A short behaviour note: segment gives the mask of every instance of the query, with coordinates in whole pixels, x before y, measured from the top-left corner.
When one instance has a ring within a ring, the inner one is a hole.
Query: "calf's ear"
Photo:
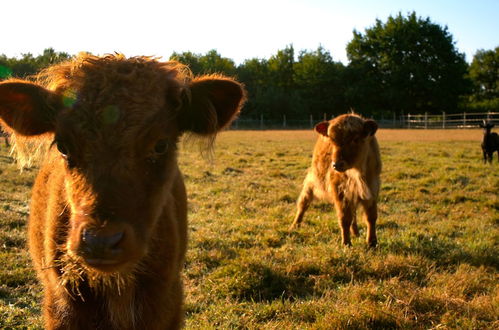
[[[373,136],[376,132],[378,128],[378,126],[376,122],[372,120],[366,120],[364,123],[364,136]]]
[[[63,106],[62,99],[59,95],[33,83],[20,80],[11,80],[0,83],[0,122],[7,131],[14,132],[20,135],[27,136],[38,135],[49,132],[54,131],[55,127],[55,118],[58,112]]]
[[[209,135],[217,132],[228,126],[237,116],[245,100],[245,91],[242,85],[235,80],[221,76],[215,75],[203,76],[193,79],[189,86],[189,92],[190,96],[183,106],[179,115],[179,124],[182,131],[190,131],[197,134],[204,135]]]
[[[327,132],[329,124],[329,122],[328,121],[324,121],[319,123],[314,127],[314,129],[315,131],[320,134],[324,136],[328,136]]]

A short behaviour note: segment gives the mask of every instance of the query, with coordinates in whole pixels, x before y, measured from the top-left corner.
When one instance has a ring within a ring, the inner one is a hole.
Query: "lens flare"
[[[12,70],[8,67],[1,65],[0,66],[0,79],[6,79],[11,77],[12,75]]]
[[[72,108],[76,101],[76,92],[73,90],[67,90],[63,93],[62,97],[63,103],[65,107]]]
[[[108,105],[102,109],[101,116],[101,120],[104,125],[110,125],[114,124],[118,121],[120,116],[120,112],[121,112],[118,106],[114,105]]]

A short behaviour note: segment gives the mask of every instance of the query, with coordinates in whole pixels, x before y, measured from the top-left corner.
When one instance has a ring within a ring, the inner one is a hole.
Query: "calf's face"
[[[372,120],[365,120],[356,116],[342,115],[333,120],[319,123],[315,126],[315,130],[320,134],[326,138],[331,145],[331,165],[334,170],[338,172],[342,172],[355,167],[362,163],[362,161],[366,155],[366,149],[368,145],[368,138],[374,135],[377,130],[377,124]]]
[[[212,135],[230,123],[237,114],[244,99],[244,92],[241,85],[230,79],[219,76],[206,76],[193,79],[178,78],[175,68],[166,70],[162,67],[142,69],[159,63],[110,60],[98,71],[98,61],[87,63],[89,70],[80,69],[78,83],[71,85],[69,102],[67,88],[50,90],[32,83],[21,81],[8,81],[0,84],[0,122],[9,130],[19,135],[30,137],[48,133],[54,139],[51,147],[52,161],[61,163],[57,167],[64,177],[62,191],[67,202],[64,212],[68,218],[66,254],[84,266],[98,272],[110,273],[131,271],[142,257],[148,253],[149,243],[162,213],[174,211],[175,203],[171,188],[178,177],[176,157],[177,141],[183,132],[188,131],[202,135]],[[106,76],[105,72],[113,72],[113,76]],[[108,70],[113,64],[117,67]]]
[[[54,138],[54,149],[58,151],[57,161],[64,164],[60,167],[65,173],[65,190],[69,201],[70,213],[67,247],[68,253],[93,268],[103,271],[125,270],[131,267],[148,252],[148,243],[161,213],[170,211],[167,207],[169,189],[178,174],[176,170],[176,146],[180,131],[175,121],[169,119],[177,109],[168,109],[167,104],[134,104],[114,102],[110,100],[106,106],[93,108],[88,102],[77,103],[70,109],[63,109],[58,118]],[[139,119],[132,115],[136,109],[147,109]],[[88,127],[88,119],[82,118],[82,114],[89,116],[88,111],[94,112],[91,116],[93,124]]]

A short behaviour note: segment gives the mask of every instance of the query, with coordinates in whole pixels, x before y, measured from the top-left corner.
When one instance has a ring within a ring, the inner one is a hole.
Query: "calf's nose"
[[[87,228],[82,230],[81,237],[81,248],[86,258],[112,259],[118,255],[121,251],[120,244],[124,237],[124,231],[109,232],[99,231]]]

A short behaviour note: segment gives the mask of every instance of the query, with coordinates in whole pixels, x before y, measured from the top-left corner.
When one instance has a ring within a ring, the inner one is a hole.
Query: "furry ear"
[[[378,128],[378,127],[377,123],[373,120],[366,120],[364,123],[364,136],[373,136],[376,132]]]
[[[315,126],[314,130],[318,133],[324,136],[328,136],[327,130],[328,131],[329,122],[328,121],[324,121],[319,123]]]
[[[20,80],[10,80],[0,83],[0,122],[7,131],[14,132],[20,135],[27,136],[38,135],[55,130],[55,118],[59,110],[63,108],[62,100],[60,96],[36,84]]]
[[[190,82],[188,94],[190,95],[183,106],[179,115],[179,123],[182,131],[190,131],[202,135],[207,135],[214,134],[226,127],[236,118],[245,100],[245,91],[242,85],[235,80],[221,76],[215,75],[197,77]]]

